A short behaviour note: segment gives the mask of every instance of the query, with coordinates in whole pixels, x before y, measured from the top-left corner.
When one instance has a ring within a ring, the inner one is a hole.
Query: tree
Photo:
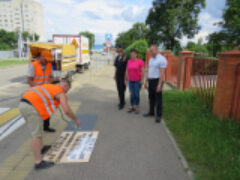
[[[201,56],[208,56],[208,51],[207,46],[203,43],[203,39],[201,37],[198,41],[198,43],[195,43],[191,41],[187,43],[186,47],[185,48],[186,50],[193,51],[197,54]]]
[[[17,46],[18,35],[17,32],[8,32],[4,30],[0,30],[0,49],[3,50],[7,50],[16,48]]]
[[[226,7],[223,12],[223,21],[216,24],[222,28],[219,32],[215,32],[209,35],[208,38],[208,50],[213,53],[212,54],[213,56],[217,56],[217,53],[233,49],[239,45],[240,43],[240,15],[239,17],[240,11],[240,1],[238,0],[226,0]]]
[[[18,32],[16,31],[12,32],[8,32],[4,30],[0,30],[0,50],[6,50],[13,49],[17,48],[18,44]],[[23,40],[26,41],[29,39],[29,40],[33,41],[33,37],[34,35],[34,40],[37,41],[39,40],[39,34],[38,36],[35,32],[35,34],[31,34],[28,32],[23,32],[22,35]]]
[[[89,39],[89,48],[92,49],[93,45],[94,47],[95,41],[95,35],[92,33],[88,31],[83,31],[85,32],[81,32],[78,34],[86,37]]]
[[[189,38],[193,38],[195,34],[197,34],[201,27],[198,24],[198,16],[202,8],[206,7],[205,6],[205,0],[190,0],[192,1],[186,0],[154,0],[153,5],[149,12],[148,16],[145,23],[149,26],[150,30],[147,36],[149,43],[153,44],[157,44],[163,43],[167,49],[173,50],[177,43],[178,45],[180,40],[184,35]]]
[[[146,40],[138,40],[136,41],[132,44],[126,48],[125,53],[128,57],[128,58],[130,57],[130,53],[131,49],[136,49],[138,52],[139,59],[140,58],[144,60],[145,60],[146,54],[146,52],[148,48],[148,44]]]
[[[147,34],[149,31],[149,30],[145,24],[137,22],[137,23],[134,24],[132,28],[125,32],[120,33],[118,34],[118,38],[116,40],[116,44],[119,45],[123,46],[123,48],[126,48],[133,43],[138,40],[145,39],[146,39]]]
[[[233,43],[229,40],[230,38],[229,34],[226,33],[222,31],[218,32],[215,32],[209,35],[208,38],[207,48],[211,56],[216,57],[219,52],[221,52],[233,49],[236,45],[232,44]]]
[[[223,16],[224,22],[221,23],[222,29],[223,27],[223,33],[224,31],[227,35],[228,33],[228,42],[230,42],[234,45],[239,45],[240,43],[240,1],[238,0],[226,0],[226,8],[224,11]]]

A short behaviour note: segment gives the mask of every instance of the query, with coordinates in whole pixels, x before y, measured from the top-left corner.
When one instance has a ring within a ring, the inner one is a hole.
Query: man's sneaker
[[[46,169],[51,167],[55,165],[54,164],[53,162],[50,162],[42,160],[39,164],[35,164],[34,169],[37,170]]]
[[[44,131],[47,132],[52,133],[56,132],[56,130],[52,128],[44,128]]]

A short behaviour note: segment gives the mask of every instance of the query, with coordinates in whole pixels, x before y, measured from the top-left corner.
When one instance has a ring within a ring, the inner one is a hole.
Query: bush
[[[140,40],[136,41],[125,49],[125,53],[129,59],[130,55],[130,50],[134,48],[135,49],[139,52],[139,58],[143,59],[144,61],[146,56],[146,52],[148,49],[148,44],[146,40]]]

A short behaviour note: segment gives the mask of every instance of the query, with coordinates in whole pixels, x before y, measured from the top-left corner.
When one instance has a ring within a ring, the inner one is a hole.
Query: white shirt
[[[159,54],[155,57],[152,57],[149,62],[148,77],[150,79],[160,78],[160,69],[162,68],[166,68],[167,66],[167,62],[166,58],[163,55]]]

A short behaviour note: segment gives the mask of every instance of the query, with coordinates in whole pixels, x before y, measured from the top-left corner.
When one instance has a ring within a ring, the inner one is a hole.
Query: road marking
[[[17,108],[12,108],[14,109],[9,110],[4,113],[0,115],[0,126],[1,126],[18,115],[19,115],[20,112],[19,111]]]
[[[0,115],[6,112],[7,111],[11,109],[9,108],[0,108]]]
[[[25,122],[24,118],[20,115],[12,119],[2,126],[0,128],[0,141],[6,137],[17,129],[22,126]]]
[[[17,176],[17,180],[24,180],[33,169],[34,163],[34,159],[33,155],[31,151],[31,138],[29,137],[20,148],[17,149],[15,153],[12,154],[4,160],[0,162],[0,180],[15,180]],[[68,125],[62,121],[59,112],[56,112],[56,113],[51,120],[53,125],[56,129],[56,133],[52,134],[46,133],[44,133],[43,138],[44,144],[52,145],[56,140],[56,139],[66,127]],[[76,112],[79,108],[81,104],[80,102],[70,102],[70,104],[74,112]]]

